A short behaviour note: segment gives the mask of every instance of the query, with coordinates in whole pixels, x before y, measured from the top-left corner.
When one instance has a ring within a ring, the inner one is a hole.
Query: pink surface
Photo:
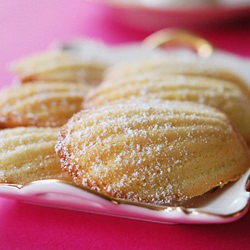
[[[250,212],[240,221],[227,225],[179,225],[171,226],[109,217],[35,206],[18,203],[11,200],[0,198],[0,249],[129,249],[241,249],[248,249],[250,241],[249,233],[250,223]],[[67,40],[73,37],[86,36],[103,40],[110,43],[116,43],[141,40],[149,33],[128,28],[112,22],[108,15],[110,9],[84,4],[82,0],[45,0],[41,1],[31,0],[0,0],[0,86],[8,85],[13,77],[6,71],[6,65],[14,59],[36,51],[45,49],[52,43],[59,40]],[[193,29],[200,34],[212,41],[217,47],[250,57],[250,20],[238,24],[216,27]]]

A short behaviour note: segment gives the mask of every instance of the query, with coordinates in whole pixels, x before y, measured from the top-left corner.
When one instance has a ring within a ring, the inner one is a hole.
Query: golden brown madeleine
[[[25,184],[35,180],[48,179],[57,179],[70,180],[67,174],[62,171],[60,165],[60,161],[56,154],[54,149],[57,139],[59,129],[51,128],[40,128],[30,127],[28,128],[21,127],[9,129],[0,130],[0,182],[14,183],[19,184]]]
[[[22,126],[52,127],[62,126],[72,115],[81,109],[81,104],[90,87],[79,84],[26,84],[8,88],[0,92],[1,97],[0,102],[0,128],[6,128]]]
[[[154,59],[146,61],[140,60],[128,63],[123,63],[115,65],[107,69],[105,76],[105,80],[116,80],[122,79],[129,76],[140,74],[152,74],[159,75],[180,74],[190,76],[203,76],[225,80],[233,82],[238,85],[244,92],[246,94],[250,97],[250,91],[247,85],[236,73],[232,72],[225,68],[218,66],[209,64],[206,62],[185,62],[175,59],[177,60],[161,59]],[[111,84],[116,82],[112,82],[108,82]]]
[[[71,52],[61,51],[56,51],[52,52],[47,52],[35,55],[24,59],[17,62],[12,66],[12,70],[19,76],[22,82],[26,82],[39,80],[78,82],[83,83],[98,84],[102,79],[103,72],[106,66],[101,63],[97,62],[91,62],[85,61],[76,54]]]
[[[128,99],[142,97],[153,99],[172,100],[191,101],[208,105],[219,109],[227,114],[236,128],[240,131],[249,144],[250,142],[250,99],[244,93],[240,87],[231,82],[223,80],[206,77],[196,76],[170,75],[159,76],[155,75],[143,75],[139,76],[133,76],[119,80],[113,80],[113,84],[109,82],[104,83],[90,93],[86,99],[85,107],[99,106],[109,102],[111,102],[122,99]]]
[[[174,201],[180,201],[203,194],[213,188],[238,179],[249,167],[248,149],[240,135],[234,131],[227,118],[224,114],[212,108],[191,102],[165,101],[152,100],[148,101],[135,100],[134,102],[112,104],[91,110],[85,110],[75,114],[61,130],[59,140],[56,146],[56,150],[61,159],[62,167],[72,175],[74,182],[113,197],[151,203],[162,204]]]

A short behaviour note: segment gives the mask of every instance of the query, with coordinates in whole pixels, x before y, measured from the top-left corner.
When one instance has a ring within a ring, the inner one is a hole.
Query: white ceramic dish
[[[45,180],[33,182],[23,187],[17,185],[5,184],[0,184],[0,195],[4,197],[14,198],[25,202],[48,206],[88,212],[140,220],[163,223],[187,223],[191,224],[212,223],[228,223],[239,219],[249,210],[249,192],[246,191],[246,186],[250,171],[248,171],[237,182],[220,189],[220,188],[206,195],[200,200],[193,201],[193,204],[189,203],[184,206],[173,207],[169,206],[154,206],[146,204],[134,203],[123,200],[115,200],[72,184],[56,180]]]
[[[77,186],[73,184],[57,180],[45,180],[33,182],[24,186],[9,184],[0,184],[0,196],[17,199],[24,202],[88,212],[141,220],[163,223],[228,223],[236,220],[242,217],[249,209],[249,193],[246,189],[250,186],[249,178],[250,174],[250,169],[236,182],[228,185],[222,188],[218,188],[203,196],[180,206],[157,206],[114,199]],[[165,57],[167,52],[169,58],[178,58],[184,61],[206,60],[207,63],[225,65],[240,74],[245,81],[250,85],[250,78],[249,73],[250,64],[249,60],[238,57],[219,51],[214,51],[209,43],[199,38],[191,36],[196,45],[199,40],[196,49],[201,56],[205,56],[207,58],[201,58],[192,52],[180,49],[166,52],[160,49],[154,49],[150,48],[162,44],[162,33],[157,33],[146,40],[144,44],[131,44],[112,48],[102,44],[91,41],[75,41],[65,45],[60,45],[58,49],[64,49],[75,51],[82,56],[88,61],[102,60],[110,64],[135,58]],[[171,33],[171,42],[177,38],[178,42],[181,40],[178,33]],[[164,33],[164,39],[169,38],[169,33]],[[187,37],[185,32],[183,42],[185,42]],[[199,46],[204,49],[199,50]],[[190,41],[190,35],[187,40]]]

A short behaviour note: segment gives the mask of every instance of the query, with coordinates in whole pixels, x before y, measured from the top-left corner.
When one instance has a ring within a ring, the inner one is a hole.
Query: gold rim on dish
[[[78,189],[83,190],[87,192],[95,195],[113,203],[115,205],[121,205],[119,204],[127,205],[131,205],[156,211],[164,211],[171,212],[176,211],[181,212],[188,215],[192,214],[201,215],[213,216],[225,219],[234,218],[239,217],[247,212],[250,207],[250,203],[248,202],[247,202],[245,207],[244,207],[240,210],[230,214],[223,214],[211,212],[203,211],[199,209],[193,208],[187,208],[183,206],[156,205],[154,205],[146,203],[142,203],[123,199],[118,199],[101,193],[90,189],[86,187],[76,185],[76,184],[56,179],[48,179],[44,180],[40,180],[31,182],[25,185],[15,184],[4,183],[0,183],[0,185],[17,188],[17,189],[21,189],[30,186],[38,184],[49,184],[47,183],[53,184],[53,183],[57,184],[61,184],[71,186]],[[250,173],[246,181],[246,191],[249,186],[250,180]]]

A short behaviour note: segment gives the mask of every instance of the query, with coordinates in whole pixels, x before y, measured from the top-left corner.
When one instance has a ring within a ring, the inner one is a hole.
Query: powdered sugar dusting
[[[118,103],[95,109],[82,111],[74,116],[63,128],[58,142],[55,149],[61,157],[61,161],[66,170],[71,173],[76,183],[119,198],[126,198],[131,200],[155,203],[168,203],[174,200],[182,200],[188,197],[182,193],[183,188],[179,180],[182,167],[189,160],[191,152],[189,152],[188,145],[197,139],[197,134],[201,133],[198,140],[208,141],[206,136],[199,131],[214,128],[214,118],[217,122],[216,126],[225,128],[227,119],[221,114],[207,107],[189,103],[154,101],[147,102],[138,100],[133,103]],[[212,116],[211,122],[199,122],[195,124],[195,120],[200,121]]]

